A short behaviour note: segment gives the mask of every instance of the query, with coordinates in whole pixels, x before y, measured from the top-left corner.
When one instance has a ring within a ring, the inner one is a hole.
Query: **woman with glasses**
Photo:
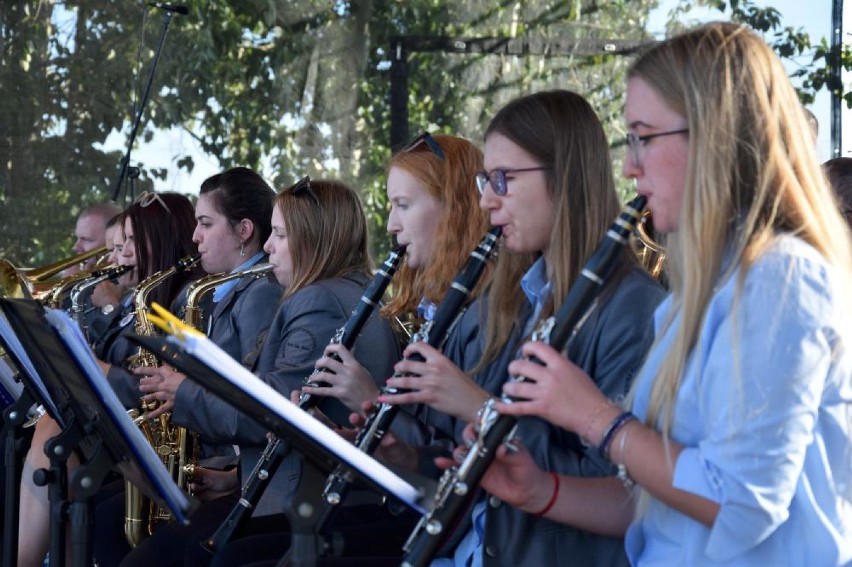
[[[538,323],[554,313],[621,209],[614,187],[607,140],[595,113],[582,97],[567,91],[547,91],[515,99],[497,113],[485,133],[484,169],[475,176],[481,194],[480,205],[503,230],[503,241],[495,272],[483,298],[468,310],[443,354],[423,344],[411,345],[407,351],[420,353],[426,362],[402,361],[395,370],[416,375],[391,378],[387,385],[410,390],[403,394],[381,396],[380,402],[429,405],[431,422],[451,431],[458,442],[465,424],[476,419],[478,410],[490,396],[498,395],[508,377],[507,366],[518,354],[518,348]],[[579,564],[626,565],[621,541],[570,528],[479,495],[471,513],[466,515],[435,565],[556,565],[568,561]],[[597,385],[613,399],[620,399],[627,391],[633,371],[638,368],[651,341],[651,314],[664,292],[638,264],[631,251],[625,250],[596,307],[569,347],[568,356],[593,375]],[[571,434],[536,418],[519,420],[518,435],[530,448],[535,460],[563,473],[577,477],[614,475],[615,469]],[[395,448],[401,463],[417,463],[423,450]]]
[[[175,193],[146,193],[123,212],[115,238],[119,265],[135,266],[119,278],[119,283],[129,288],[136,286],[140,281],[157,272],[171,267],[180,259],[196,252],[192,237],[194,223],[192,203],[183,195]],[[50,466],[42,448],[45,442],[59,433],[59,428],[49,416],[44,416],[37,424],[32,445],[26,457],[21,484],[21,521],[19,525],[19,565],[41,565],[48,546],[48,512],[47,489],[33,485],[32,476],[33,470]],[[130,296],[123,298],[122,309],[117,309],[108,329],[95,345],[95,350],[107,379],[127,408],[137,407],[141,396],[137,378],[121,366],[127,359],[138,352],[138,348],[125,337],[134,330],[134,314]],[[199,270],[191,270],[176,275],[153,291],[149,299],[165,305],[172,305],[182,288],[190,281],[198,277]]]
[[[548,517],[592,532],[626,535],[627,552],[633,565],[848,565],[852,560],[852,358],[849,351],[852,266],[851,236],[819,167],[801,105],[780,61],[759,36],[739,25],[716,22],[660,43],[641,56],[630,69],[625,114],[637,144],[624,164],[624,175],[636,179],[638,192],[647,197],[657,228],[668,233],[667,245],[672,293],[655,314],[656,342],[636,380],[626,410],[602,396],[583,371],[546,347],[526,344],[523,351],[544,361],[544,367],[518,361],[509,370],[530,377],[531,383],[506,385],[505,393],[528,400],[500,408],[507,413],[540,416],[584,438],[619,468],[623,481],[557,478],[556,486],[523,452],[500,459],[488,472],[485,488],[528,511],[549,501]],[[655,133],[687,129],[684,133],[659,138]]]

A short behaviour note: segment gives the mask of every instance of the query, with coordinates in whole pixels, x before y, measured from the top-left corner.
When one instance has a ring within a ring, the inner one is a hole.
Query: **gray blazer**
[[[346,277],[318,281],[296,292],[282,302],[271,324],[254,372],[284,396],[299,388],[314,369],[314,363],[321,355],[337,329],[343,326],[360,299],[370,279],[362,274],[351,274]],[[220,399],[210,395],[202,402],[197,398],[181,412],[173,411],[173,419],[180,424],[200,432],[217,441],[240,444],[241,454],[241,471],[244,480],[253,468],[266,444],[266,428]],[[379,384],[391,375],[393,363],[400,357],[400,346],[390,325],[374,312],[355,345],[354,355]],[[283,512],[285,498],[293,492],[300,477],[300,460],[291,454],[284,462],[268,486],[255,512],[255,516]]]
[[[567,351],[568,357],[594,379],[600,389],[611,399],[620,400],[624,397],[653,340],[653,312],[665,294],[664,290],[641,269],[635,268],[624,277],[616,287],[606,290],[597,308],[578,333]],[[619,566],[628,564],[621,539],[598,536],[543,518],[524,513],[494,497],[487,497],[483,561],[487,565]],[[598,456],[596,448],[585,448],[577,436],[538,418],[526,417],[519,420],[517,432],[535,460],[543,469],[578,476],[603,476],[615,474],[612,465]],[[467,371],[480,359],[483,347],[479,332],[487,308],[483,299],[469,309],[445,349],[445,354]],[[506,367],[514,359],[523,341],[520,334],[533,310],[527,303],[523,317],[499,357],[474,378],[483,388],[498,396],[507,377]],[[449,432],[459,441],[465,424],[426,408],[423,413],[433,438]],[[454,548],[471,526],[469,510],[450,541],[449,548]]]

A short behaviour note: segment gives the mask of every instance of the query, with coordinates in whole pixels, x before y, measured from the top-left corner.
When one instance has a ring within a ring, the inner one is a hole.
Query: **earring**
[[[243,257],[245,256],[245,244],[243,243],[241,243],[240,256]]]

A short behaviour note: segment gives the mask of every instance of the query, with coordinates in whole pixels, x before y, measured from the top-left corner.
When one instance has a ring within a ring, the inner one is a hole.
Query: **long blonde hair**
[[[647,421],[668,436],[674,406],[687,359],[696,342],[715,285],[739,268],[737,298],[741,291],[746,272],[781,233],[794,234],[816,248],[829,263],[840,268],[841,277],[852,280],[852,250],[849,233],[820,170],[805,114],[779,59],[759,36],[740,25],[714,22],[660,43],[641,55],[629,70],[629,78],[641,78],[676,112],[686,118],[690,134],[689,162],[678,230],[667,238],[670,286],[673,296],[673,312],[681,313],[676,324],[671,316],[657,336],[662,336],[671,325],[677,325],[674,342],[663,361],[651,391]]]

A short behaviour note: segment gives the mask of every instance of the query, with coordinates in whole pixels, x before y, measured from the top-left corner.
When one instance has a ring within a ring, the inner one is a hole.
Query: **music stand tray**
[[[321,471],[329,473],[341,463],[348,467],[364,482],[379,493],[388,495],[422,514],[426,512],[423,504],[433,486],[416,487],[347,441],[253,374],[203,335],[181,334],[162,338],[131,335],[129,339],[144,347],[166,363],[175,367],[197,382],[289,443],[291,448],[300,452]]]
[[[69,513],[88,524],[88,500],[100,486],[100,482],[109,470],[117,470],[148,495],[170,509],[176,521],[186,524],[190,513],[195,504],[173,481],[169,473],[152,447],[127,413],[103,374],[77,323],[62,311],[43,308],[33,300],[0,299],[0,310],[5,316],[6,326],[0,325],[0,336],[6,345],[18,343],[13,353],[15,361],[22,370],[22,381],[42,403],[48,402],[48,410],[64,427],[76,429],[70,437],[81,454],[83,464],[71,479],[75,492],[75,500]],[[80,533],[74,539],[83,539],[84,556],[89,554],[88,534]]]

